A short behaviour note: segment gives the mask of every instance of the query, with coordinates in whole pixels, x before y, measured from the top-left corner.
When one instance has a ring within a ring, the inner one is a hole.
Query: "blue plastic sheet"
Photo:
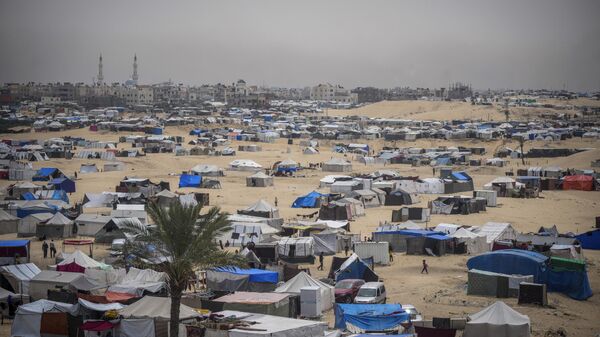
[[[278,273],[276,272],[258,269],[241,269],[237,267],[219,267],[214,269],[215,271],[232,273],[238,275],[249,275],[249,282],[274,283],[276,284],[278,281]]]
[[[410,319],[410,315],[403,310],[401,304],[335,304],[335,328],[342,329],[346,329],[346,322],[366,331],[382,331],[396,328],[402,323],[406,322]]]
[[[308,194],[297,198],[292,205],[292,208],[312,208],[317,207],[317,203],[318,199],[324,196],[328,196],[326,194],[322,194],[318,192],[314,191],[309,193]]]
[[[179,183],[179,187],[200,187],[202,182],[202,177],[198,175],[194,175],[182,174],[180,177]]]
[[[522,250],[510,249],[490,252],[474,257],[468,260],[467,265],[468,269],[475,269],[499,273],[508,274],[533,275],[536,283],[547,284],[549,291],[561,292],[574,299],[580,300],[584,300],[590,297],[593,293],[588,280],[587,271],[553,271],[548,264],[548,257],[539,253]]]
[[[576,238],[580,241],[581,245],[581,247],[585,249],[600,250],[600,229],[594,229],[596,230],[589,231],[576,236]]]

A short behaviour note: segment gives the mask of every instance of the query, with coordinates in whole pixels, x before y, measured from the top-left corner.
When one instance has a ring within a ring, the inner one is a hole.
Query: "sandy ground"
[[[419,274],[422,257],[396,254],[394,263],[390,266],[376,268],[376,272],[385,280],[391,302],[413,304],[428,318],[435,316],[461,316],[479,311],[485,306],[494,302],[494,298],[466,296],[466,262],[469,256],[445,256],[441,258],[427,258],[431,271],[429,275]],[[70,196],[71,202],[80,202],[85,192],[98,193],[102,191],[114,191],[117,184],[124,176],[146,177],[156,182],[162,180],[170,182],[172,190],[183,192],[199,191],[196,188],[177,189],[178,174],[200,163],[215,164],[225,169],[233,159],[251,159],[268,168],[276,161],[290,158],[305,165],[341,156],[331,151],[331,143],[323,142],[318,155],[303,155],[301,146],[288,144],[284,139],[272,144],[260,144],[264,150],[260,152],[238,152],[236,157],[183,156],[177,157],[172,154],[150,154],[144,157],[121,159],[126,165],[126,171],[85,174],[78,174],[77,191]],[[510,222],[521,232],[537,231],[540,227],[556,224],[561,232],[583,232],[592,228],[599,209],[600,192],[546,191],[537,199],[519,199],[501,198],[499,207],[488,208],[487,212],[469,215],[434,215],[428,225],[434,226],[440,222],[471,225],[480,225],[488,221]],[[318,188],[320,179],[328,173],[317,170],[303,170],[300,177],[288,178],[275,177],[275,186],[266,188],[246,188],[245,177],[252,173],[226,171],[226,176],[221,178],[222,190],[202,190],[210,194],[210,204],[220,206],[225,211],[232,213],[262,198],[271,203],[277,198],[281,215],[288,220],[315,211],[290,208],[295,198]],[[542,308],[517,305],[513,298],[505,301],[531,318],[534,336],[542,336],[546,329],[564,327],[571,336],[591,336],[600,332],[600,297],[596,295],[586,301],[576,301],[560,294],[550,293],[549,298],[550,307]],[[484,146],[489,153],[481,158],[490,158],[494,150],[501,146],[516,147],[516,143],[497,141],[486,142],[471,140],[458,141],[428,140],[388,143],[379,140],[368,142],[377,151],[385,145],[429,147],[442,146]],[[392,207],[367,208],[367,214],[351,223],[352,232],[367,236],[382,222],[391,220]],[[570,157],[562,158],[531,160],[528,165],[558,165],[564,168],[589,168],[592,160],[600,158],[600,150],[591,150]],[[83,129],[55,133],[36,133],[13,135],[0,135],[1,138],[40,139],[69,135],[95,139],[118,141],[119,133],[92,133]],[[501,168],[485,167],[466,167],[466,171],[474,178],[476,189],[512,168],[516,171],[521,162],[513,159],[508,167]],[[406,116],[417,119],[444,113],[446,109],[468,113],[487,113],[488,108],[474,107],[485,111],[471,111],[472,106],[459,103],[455,106],[446,107],[444,102],[439,106],[426,107],[422,113]],[[74,159],[34,163],[35,167],[58,167],[69,175],[78,170],[81,164],[94,162],[101,168],[103,161]],[[564,142],[531,142],[526,144],[526,150],[530,147],[573,147],[600,148],[598,142],[591,140],[572,139]],[[586,251],[592,288],[597,290],[600,286],[600,252]],[[384,169],[394,169],[407,176],[432,177],[431,167],[412,167],[408,165],[387,165]],[[36,241],[31,244],[34,255],[32,261],[44,267],[51,261],[41,259],[41,243]],[[353,161],[353,173],[368,172],[384,168],[383,165],[362,165]],[[191,127],[167,127],[167,135],[186,135],[186,144],[191,137],[187,135]],[[98,258],[106,255],[106,246],[96,245],[94,256]],[[425,205],[436,195],[422,195],[420,204]],[[316,265],[310,267],[313,275],[324,276],[324,272],[316,271]],[[332,326],[334,317],[331,312],[324,317]],[[92,209],[85,212],[110,212],[106,209]],[[426,103],[439,104],[435,102],[411,102],[416,106]],[[0,181],[0,187],[4,187],[12,182]],[[390,108],[388,117],[392,117],[395,110]],[[15,235],[3,235],[2,239],[11,238]],[[237,148],[238,142],[233,142],[232,147]],[[494,109],[490,109],[490,115],[494,116]],[[120,149],[127,144],[119,144]],[[362,109],[375,109],[371,106]]]

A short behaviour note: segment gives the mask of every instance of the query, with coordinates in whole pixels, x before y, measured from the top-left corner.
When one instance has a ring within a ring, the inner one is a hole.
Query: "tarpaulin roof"
[[[202,182],[202,177],[198,175],[193,175],[183,174],[180,176],[179,183],[179,187],[200,187]]]
[[[145,296],[136,302],[119,311],[122,316],[126,318],[146,318],[170,320],[170,316],[171,298],[167,297],[159,297]],[[179,320],[193,318],[201,315],[187,305],[181,304],[180,309]]]
[[[30,241],[31,240],[0,240],[0,247],[4,248],[19,247],[23,247],[28,245]]]
[[[346,324],[348,323],[365,331],[382,331],[392,329],[409,320],[410,315],[403,310],[401,304],[337,304],[335,308],[335,327],[343,330],[347,328]]]
[[[217,298],[212,301],[227,303],[234,303],[257,304],[266,304],[277,303],[285,299],[290,295],[287,294],[275,293],[253,292],[237,291],[234,293],[230,294]]]
[[[461,180],[468,181],[473,179],[469,176],[469,175],[464,172],[453,172],[452,175],[453,178],[457,180]]]
[[[278,281],[278,273],[276,272],[258,269],[243,269],[236,267],[219,267],[214,269],[215,271],[231,273],[237,275],[250,275],[249,282],[275,283],[279,282]]]
[[[46,168],[40,168],[35,175],[45,177],[52,175],[57,169],[58,168],[54,168],[44,167]]]
[[[316,207],[317,203],[317,200],[322,197],[327,196],[327,194],[322,194],[318,192],[314,191],[311,192],[303,196],[297,198],[292,205],[292,208],[309,208]]]
[[[110,310],[119,310],[124,308],[125,306],[119,303],[112,303],[108,304],[94,303],[86,300],[82,298],[78,298],[78,303],[85,308],[91,310],[100,312],[104,312]]]

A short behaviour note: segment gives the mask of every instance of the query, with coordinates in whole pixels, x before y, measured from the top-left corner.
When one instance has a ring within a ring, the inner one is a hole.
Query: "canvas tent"
[[[3,284],[5,280],[10,285],[9,289],[16,293],[25,294],[29,294],[29,283],[32,278],[42,271],[33,263],[23,263],[25,264],[12,265],[0,266],[0,273]]]
[[[263,168],[262,167],[261,165],[251,160],[242,159],[238,159],[233,161],[229,164],[231,170],[242,171],[259,171]]]
[[[510,223],[487,222],[475,233],[486,236],[487,243],[490,245],[490,250],[493,245],[494,241],[505,240],[517,240],[517,233]]]
[[[32,278],[29,285],[29,294],[31,298],[36,300],[41,299],[47,299],[47,294],[48,290],[55,290],[65,288],[65,289],[73,282],[85,276],[80,273],[54,271],[48,270],[43,270]]]
[[[277,272],[258,269],[243,269],[235,267],[219,267],[207,271],[207,287],[212,290],[217,291],[225,291],[229,292],[238,291],[249,291],[264,292],[274,290],[279,279],[279,276]]]
[[[81,164],[80,169],[81,170],[79,170],[81,174],[94,173],[98,172],[98,170],[95,163],[94,165],[93,163],[91,164]]]
[[[351,172],[352,170],[352,164],[348,161],[344,159],[340,158],[332,158],[332,159],[322,164],[322,171],[327,172]]]
[[[290,306],[289,295],[287,294],[271,292],[267,293],[263,292],[252,292],[236,291],[236,292],[214,299],[213,302],[221,307],[225,310],[243,310],[252,313],[265,314],[283,317],[289,317],[290,311]]]
[[[246,178],[246,186],[251,187],[264,187],[273,186],[274,182],[274,181],[273,177],[269,176],[264,173],[260,171],[256,173],[247,177]]]
[[[74,251],[76,252],[70,253],[61,253],[63,260],[56,265],[56,270],[59,271],[73,272],[84,273],[86,269],[105,269],[109,267],[108,265],[99,262],[93,259],[79,250]]]
[[[261,199],[255,203],[243,210],[238,210],[238,214],[256,216],[268,218],[279,218],[279,210],[275,207],[270,204],[266,201]]]
[[[13,322],[11,328],[11,337],[38,337],[46,334],[42,334],[42,325],[53,325],[56,333],[56,329],[61,330],[61,328],[66,330],[67,314],[74,316],[77,314],[77,305],[51,301],[43,299],[38,301],[20,305],[18,308]],[[55,316],[57,315],[43,317],[45,313],[51,313],[55,314],[62,313],[65,315]],[[52,322],[43,322],[43,320],[52,320]],[[63,333],[68,331],[63,331]]]
[[[595,188],[595,184],[594,177],[586,175],[573,175],[569,176],[565,176],[563,179],[563,183],[562,186],[563,190],[574,190],[593,191]]]
[[[464,244],[467,253],[472,255],[476,255],[490,250],[490,246],[487,242],[487,239],[485,235],[477,234],[467,230],[463,228],[460,228],[450,235],[457,240],[458,245]]]
[[[111,218],[110,216],[107,216],[90,213],[82,213],[74,220],[74,224],[77,228],[77,234],[80,236],[95,236],[98,232]]]
[[[0,234],[17,233],[18,231],[18,226],[20,222],[20,218],[16,217],[1,209],[0,210]]]
[[[328,310],[332,308],[335,301],[335,288],[331,286],[313,278],[305,272],[301,272],[295,276],[291,279],[286,282],[275,289],[275,292],[282,293],[288,293],[298,295],[300,295],[300,290],[305,287],[314,286],[319,287],[321,295],[321,301],[324,310]]]
[[[320,208],[322,198],[326,197],[328,195],[313,191],[305,195],[297,198],[292,204],[292,208]]]
[[[301,237],[297,238],[282,238],[278,243],[277,249],[279,257],[285,261],[298,263],[301,262],[310,262],[314,261],[314,239],[311,237]]]
[[[499,336],[526,337],[530,337],[530,320],[528,316],[519,313],[501,301],[498,301],[479,312],[471,315],[470,315],[462,337],[495,337]]]
[[[190,173],[197,175],[206,176],[223,176],[224,174],[223,170],[219,168],[219,167],[215,165],[205,164],[199,164],[195,166],[190,170]]]
[[[39,238],[43,237],[52,238],[58,238],[73,237],[73,221],[69,219],[59,212],[57,212],[53,217],[42,223],[38,223],[36,227],[36,236]]]

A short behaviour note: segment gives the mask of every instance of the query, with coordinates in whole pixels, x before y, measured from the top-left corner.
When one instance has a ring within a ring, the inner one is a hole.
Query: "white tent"
[[[466,325],[463,337],[497,337],[501,336],[520,337],[530,337],[530,320],[528,316],[520,314],[501,301],[498,301],[479,312],[469,316],[470,319]]]
[[[467,253],[474,255],[482,253],[490,250],[490,246],[487,242],[486,236],[474,233],[463,228],[460,228],[450,235],[451,237],[456,238],[459,243],[464,242],[467,248]]]
[[[239,214],[246,214],[250,215],[257,214],[269,214],[269,218],[279,218],[279,210],[266,201],[261,199],[255,203],[249,206]]]
[[[170,320],[170,316],[171,298],[167,297],[162,297],[144,296],[138,301],[120,310],[119,313],[125,318],[147,318],[163,320]],[[200,314],[190,307],[182,304],[180,306],[180,311],[179,320],[182,320],[200,317]]]
[[[216,313],[228,317],[236,316],[235,318],[253,323],[251,329],[232,329],[228,331],[228,337],[322,337],[327,329],[327,323],[325,322],[296,319],[269,315],[256,314],[234,311],[224,311]]]
[[[87,255],[79,250],[74,251],[76,252],[70,253],[61,253],[63,259],[59,264],[58,262],[57,266],[69,265],[67,264],[75,263],[78,265],[87,269],[104,269],[110,267],[103,263],[97,261]]]
[[[300,295],[301,288],[312,286],[316,286],[320,288],[321,298],[324,310],[328,310],[332,308],[335,301],[335,288],[331,286],[313,278],[305,272],[301,272],[295,276],[277,288],[276,287],[275,292],[282,293],[288,293]]]
[[[328,175],[320,179],[320,187],[326,187],[332,185],[334,182],[335,184],[336,179],[352,179],[352,177],[351,176],[343,175]]]
[[[190,171],[195,174],[205,176],[223,176],[223,170],[218,167],[217,165],[203,164],[199,164],[195,166],[190,170]]]
[[[516,240],[517,236],[517,233],[510,223],[486,222],[477,232],[478,234],[486,236],[487,243],[491,246],[494,241],[503,240]]]
[[[47,294],[48,290],[55,290],[58,288],[67,288],[72,283],[85,276],[84,274],[71,272],[61,272],[49,270],[43,270],[30,280],[29,289],[29,294],[32,299],[47,299]]]
[[[444,223],[440,223],[435,227],[434,231],[442,232],[446,234],[452,234],[456,232],[460,227],[460,226],[454,224]]]
[[[280,256],[299,257],[306,257],[314,255],[314,239],[311,237],[302,237],[298,238],[282,238],[278,243],[277,249]],[[292,246],[294,246],[294,256],[289,256],[292,252]]]
[[[351,172],[352,170],[352,164],[348,161],[344,159],[340,158],[332,158],[332,159],[322,164],[322,171],[327,172]]]
[[[80,173],[84,174],[89,173],[94,173],[98,172],[98,170],[95,163],[94,165],[93,163],[91,164],[81,164],[80,171]]]
[[[23,294],[29,294],[29,283],[32,278],[42,271],[33,263],[27,263],[25,264],[13,265],[9,265],[0,267],[0,272],[5,279],[9,282],[15,292]]]
[[[238,159],[229,163],[230,168],[231,170],[246,171],[258,171],[262,169],[261,165],[251,160],[242,159]]]
[[[137,296],[142,296],[145,290],[155,293],[162,289],[165,285],[166,277],[166,273],[158,272],[148,269],[143,270],[131,267],[120,283],[110,286],[108,290],[113,292],[117,292],[133,294]]]
[[[76,316],[77,305],[69,304],[58,302],[50,301],[42,299],[37,301],[19,306],[16,313],[15,318],[11,327],[11,336],[16,337],[36,337],[41,336],[40,330],[43,313],[69,313]]]

